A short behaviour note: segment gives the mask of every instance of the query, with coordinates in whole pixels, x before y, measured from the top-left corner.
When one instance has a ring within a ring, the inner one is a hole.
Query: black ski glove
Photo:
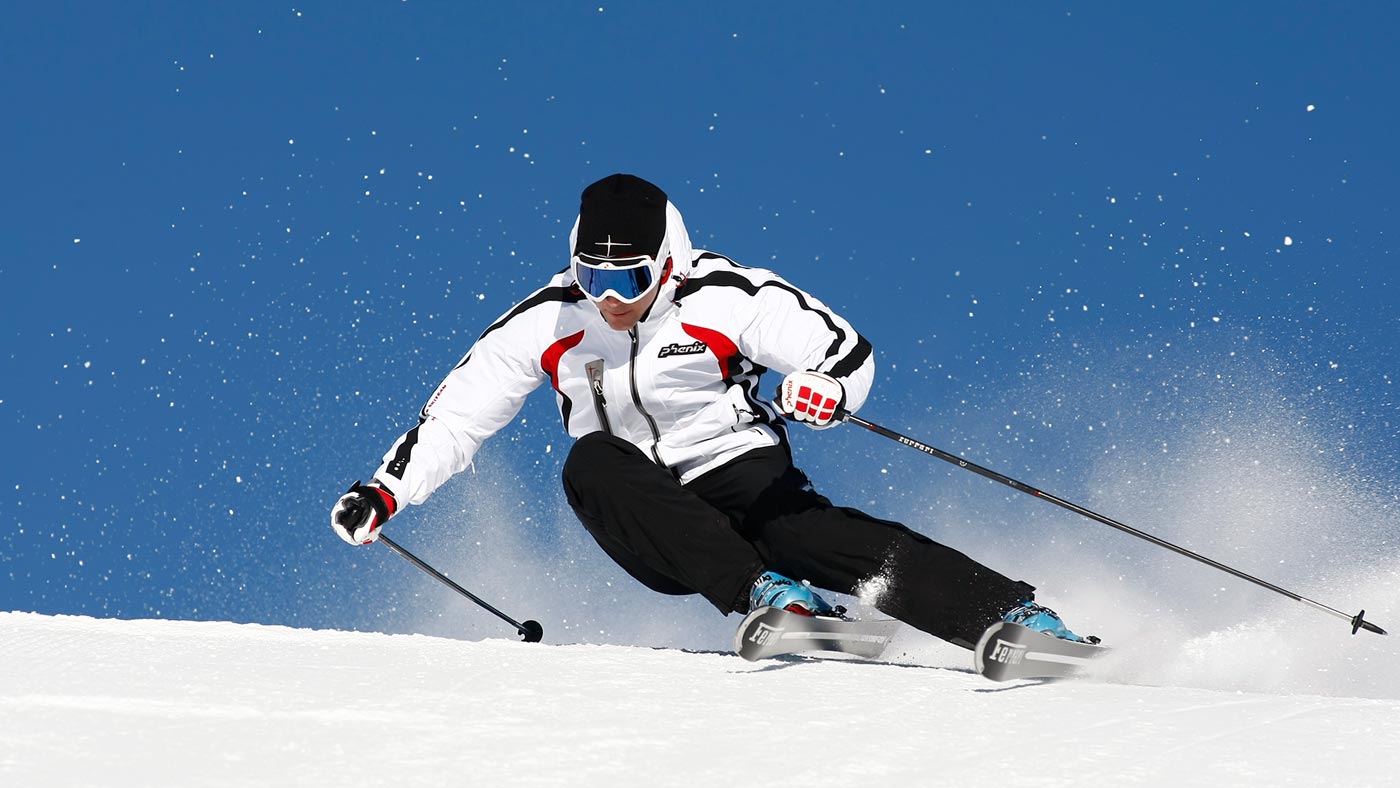
[[[396,498],[385,488],[372,481],[368,486],[357,481],[337,502],[333,508],[331,516],[332,529],[346,542],[353,545],[371,544],[380,536],[380,528],[398,509]]]

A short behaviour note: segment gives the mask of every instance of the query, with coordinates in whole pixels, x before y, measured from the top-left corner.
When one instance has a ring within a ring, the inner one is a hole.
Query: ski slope
[[[0,690],[0,786],[489,786],[512,785],[700,786],[746,784],[807,786],[1054,785],[1392,785],[1400,766],[1400,700],[1254,693],[1086,681],[994,684],[960,668],[797,659],[748,663],[731,654],[622,646],[526,644],[507,640],[463,641],[427,636],[318,631],[217,622],[137,621],[0,613],[0,655],[7,672]]]

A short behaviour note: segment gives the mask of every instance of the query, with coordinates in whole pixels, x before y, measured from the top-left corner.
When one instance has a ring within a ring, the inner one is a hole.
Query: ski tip
[[[1095,659],[1109,652],[1109,648],[1086,640],[1073,640],[1061,638],[1017,624],[1002,621],[995,623],[984,632],[973,652],[974,668],[979,675],[994,681],[1005,681],[1025,679],[1058,679],[1078,675]]]
[[[988,642],[1002,629],[1006,622],[998,621],[987,628],[973,647],[974,669],[978,674],[986,675],[987,666],[984,659],[984,655]]]
[[[741,622],[735,631],[734,648],[735,653],[749,661],[755,661],[761,657],[744,649],[744,642],[750,627],[754,621],[775,608],[761,607],[749,612]]]

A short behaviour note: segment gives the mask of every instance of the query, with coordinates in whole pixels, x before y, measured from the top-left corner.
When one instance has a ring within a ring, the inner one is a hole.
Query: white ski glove
[[[842,384],[831,376],[816,371],[797,371],[785,377],[778,390],[777,404],[781,412],[789,418],[808,423],[812,428],[823,429],[834,425],[833,419],[845,403],[845,393]]]
[[[369,545],[379,538],[381,526],[397,511],[397,501],[389,491],[372,481],[370,485],[364,485],[357,481],[336,503],[331,514],[331,525],[336,534],[351,545]]]

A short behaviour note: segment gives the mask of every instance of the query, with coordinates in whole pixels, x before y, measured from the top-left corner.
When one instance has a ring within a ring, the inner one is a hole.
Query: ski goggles
[[[655,281],[656,260],[652,257],[643,255],[624,258],[601,258],[586,254],[577,254],[572,259],[575,278],[580,288],[591,300],[600,301],[610,295],[625,303],[633,304],[649,292]]]

